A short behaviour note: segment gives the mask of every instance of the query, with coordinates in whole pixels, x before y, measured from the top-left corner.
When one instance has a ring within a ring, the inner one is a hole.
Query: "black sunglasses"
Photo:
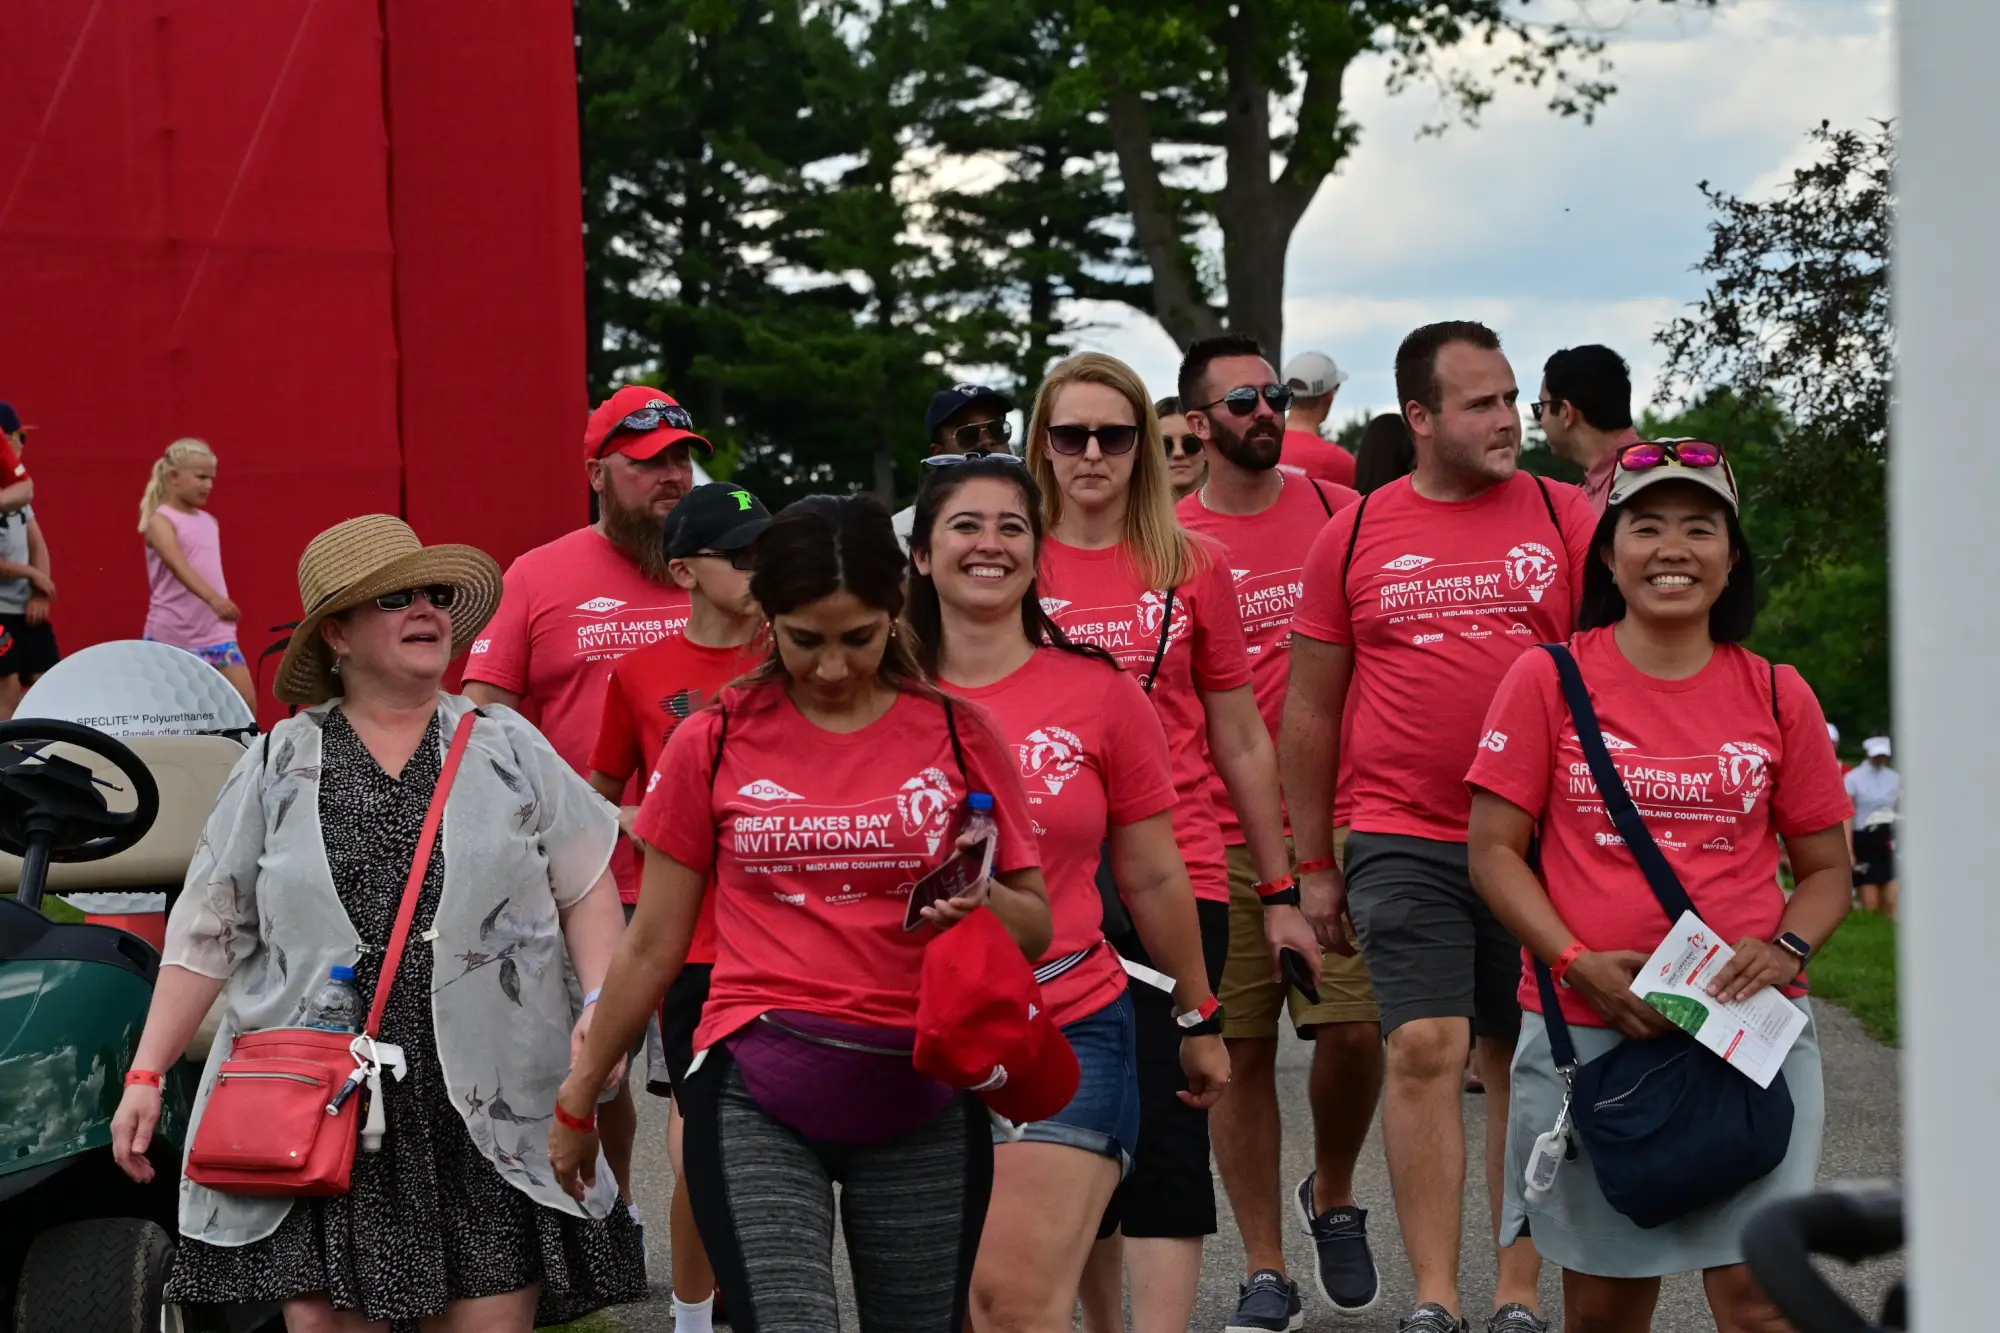
[[[993,459],[1020,466],[1025,466],[1024,460],[1009,452],[1002,449],[990,453],[970,452],[955,454],[940,454],[927,457],[922,460],[923,466],[928,469],[949,467],[967,463]]]
[[[670,404],[662,407],[641,409],[624,417],[599,446],[596,457],[601,459],[620,430],[638,433],[647,433],[665,427],[693,433],[694,428],[690,414],[681,406]]]
[[[1090,426],[1069,424],[1048,426],[1046,432],[1050,448],[1058,453],[1072,456],[1084,453],[1091,438],[1097,439],[1101,453],[1107,456],[1116,456],[1128,453],[1134,448],[1140,429],[1135,425],[1113,424]]]
[[[733,569],[740,571],[751,571],[754,567],[754,559],[752,549],[747,546],[732,552],[709,550],[694,551],[681,559],[708,558],[727,560]]]
[[[1542,420],[1544,413],[1551,410],[1560,405],[1563,400],[1555,399],[1532,401],[1527,406],[1533,419],[1538,423]]]
[[[1277,414],[1289,412],[1295,393],[1287,384],[1271,383],[1260,387],[1248,385],[1237,386],[1211,402],[1195,405],[1197,410],[1205,410],[1220,405],[1226,406],[1233,415],[1241,417],[1254,414],[1260,396]]]
[[[416,598],[422,596],[435,610],[448,611],[453,607],[458,597],[458,590],[450,585],[429,585],[424,587],[401,590],[380,595],[373,600],[380,610],[393,612],[407,610],[414,604]]]
[[[1005,418],[970,423],[957,427],[950,432],[952,440],[965,452],[975,452],[983,442],[997,450],[1006,446],[1011,439],[1011,423]]]
[[[1198,456],[1202,452],[1203,444],[1199,437],[1191,433],[1180,436],[1163,436],[1164,451],[1169,458],[1174,457],[1177,452],[1188,457]]]

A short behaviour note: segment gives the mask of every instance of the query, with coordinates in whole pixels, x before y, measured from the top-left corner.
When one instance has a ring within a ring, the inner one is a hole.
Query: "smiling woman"
[[[1741,648],[1754,620],[1754,563],[1741,535],[1735,482],[1721,450],[1701,440],[1634,443],[1622,449],[1587,571],[1580,632],[1567,643],[1622,782],[1646,824],[1636,845],[1614,829],[1578,733],[1591,719],[1569,714],[1553,652],[1528,651],[1515,662],[1495,695],[1467,781],[1473,792],[1468,848],[1474,887],[1547,971],[1524,970],[1518,999],[1526,1012],[1511,1073],[1502,1244],[1530,1230],[1542,1254],[1562,1267],[1569,1318],[1605,1328],[1647,1329],[1662,1275],[1701,1269],[1718,1328],[1743,1330],[1783,1324],[1744,1268],[1740,1237],[1747,1217],[1770,1200],[1813,1188],[1826,1108],[1816,1030],[1804,992],[1804,963],[1837,929],[1849,906],[1851,875],[1842,822],[1851,812],[1817,699],[1800,676]],[[1783,1162],[1714,1204],[1645,1229],[1610,1203],[1589,1160],[1558,1168],[1552,1186],[1530,1197],[1521,1182],[1539,1137],[1561,1133],[1569,1083],[1555,1055],[1561,1037],[1585,1063],[1604,1058],[1624,1042],[1668,1039],[1676,1028],[1630,986],[1671,923],[1639,860],[1650,841],[1714,938],[1733,943],[1734,956],[1716,976],[1709,994],[1731,1001],[1776,986],[1807,1014],[1773,1089],[1790,1100],[1791,1133]],[[1780,838],[1798,882],[1789,899],[1777,881]],[[1539,834],[1538,870],[1528,862],[1529,841]]]

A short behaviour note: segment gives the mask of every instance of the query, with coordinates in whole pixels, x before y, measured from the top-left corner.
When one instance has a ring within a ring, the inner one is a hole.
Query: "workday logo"
[[[804,797],[789,790],[776,783],[766,779],[758,779],[739,788],[738,794],[751,799],[770,802],[803,801]]]
[[[626,601],[606,596],[601,596],[579,604],[577,609],[595,614],[606,614],[629,605]]]
[[[1412,554],[1406,554],[1384,564],[1381,568],[1399,572],[1411,572],[1422,568],[1434,562],[1434,558]]]

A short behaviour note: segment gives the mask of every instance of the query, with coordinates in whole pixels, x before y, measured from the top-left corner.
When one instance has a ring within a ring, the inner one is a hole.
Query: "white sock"
[[[697,1304],[684,1303],[676,1293],[673,1300],[674,1314],[674,1333],[713,1333],[713,1296]]]

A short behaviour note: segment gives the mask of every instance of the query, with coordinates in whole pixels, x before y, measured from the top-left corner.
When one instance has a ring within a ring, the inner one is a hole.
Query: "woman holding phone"
[[[1159,425],[1140,378],[1124,362],[1087,352],[1054,366],[1038,393],[1029,429],[1027,462],[1042,495],[1045,530],[1039,590],[1049,616],[1071,640],[1105,648],[1149,693],[1173,760],[1175,837],[1196,897],[1206,985],[1213,992],[1227,954],[1229,886],[1224,846],[1209,784],[1219,776],[1240,819],[1260,883],[1277,888],[1289,872],[1274,748],[1255,702],[1236,593],[1221,549],[1181,528],[1175,515]],[[1103,1235],[1124,1234],[1135,1333],[1179,1333],[1188,1326],[1198,1288],[1202,1238],[1217,1229],[1206,1110],[1182,1098],[1181,1039],[1187,1031],[1220,1030],[1220,1017],[1185,1016],[1154,986],[1134,987],[1142,1108],[1139,1152],[1108,1213]],[[1118,1245],[1101,1245],[1086,1274],[1083,1297],[1087,1327],[1109,1330],[1122,1322]],[[1114,941],[1126,958],[1151,969],[1160,963],[1129,933]]]
[[[985,904],[1031,960],[1044,953],[1052,936],[1031,813],[1013,763],[983,712],[927,685],[896,619],[903,606],[903,557],[887,511],[873,498],[814,496],[786,508],[754,540],[751,594],[770,621],[771,656],[750,678],[683,722],[668,741],[633,828],[645,851],[644,892],[615,957],[583,1052],[559,1094],[550,1154],[560,1183],[580,1190],[595,1162],[594,1092],[660,1003],[687,953],[704,893],[714,893],[717,954],[684,1094],[684,1152],[694,1213],[737,1330],[838,1327],[833,1249],[837,1207],[864,1324],[878,1308],[895,1310],[895,1328],[959,1333],[993,1171],[989,1117],[976,1097],[918,1073],[911,1059],[925,943]],[[923,910],[924,930],[903,929],[910,886],[954,851],[962,815],[974,793],[991,794],[998,831],[993,877]]]
[[[1173,834],[1174,788],[1163,730],[1137,683],[1101,649],[1072,644],[1049,619],[1035,581],[1042,543],[1040,490],[1019,459],[1000,456],[930,458],[915,511],[907,620],[921,661],[946,691],[986,709],[1018,764],[1039,838],[1055,937],[1038,968],[1044,996],[1080,1061],[1082,1081],[1070,1105],[1052,1118],[1022,1126],[1019,1141],[996,1142],[994,1184],[972,1287],[973,1328],[1068,1331],[1084,1265],[1107,1204],[1138,1149],[1140,1114],[1133,1008],[1119,956],[1105,944],[1095,872],[1106,847],[1124,901],[1148,952],[1176,977],[1175,1008],[1199,1014],[1212,1004],[1192,892]],[[1229,1059],[1218,1034],[1187,1036],[1178,1051],[1189,1106],[1206,1108],[1223,1094]]]

